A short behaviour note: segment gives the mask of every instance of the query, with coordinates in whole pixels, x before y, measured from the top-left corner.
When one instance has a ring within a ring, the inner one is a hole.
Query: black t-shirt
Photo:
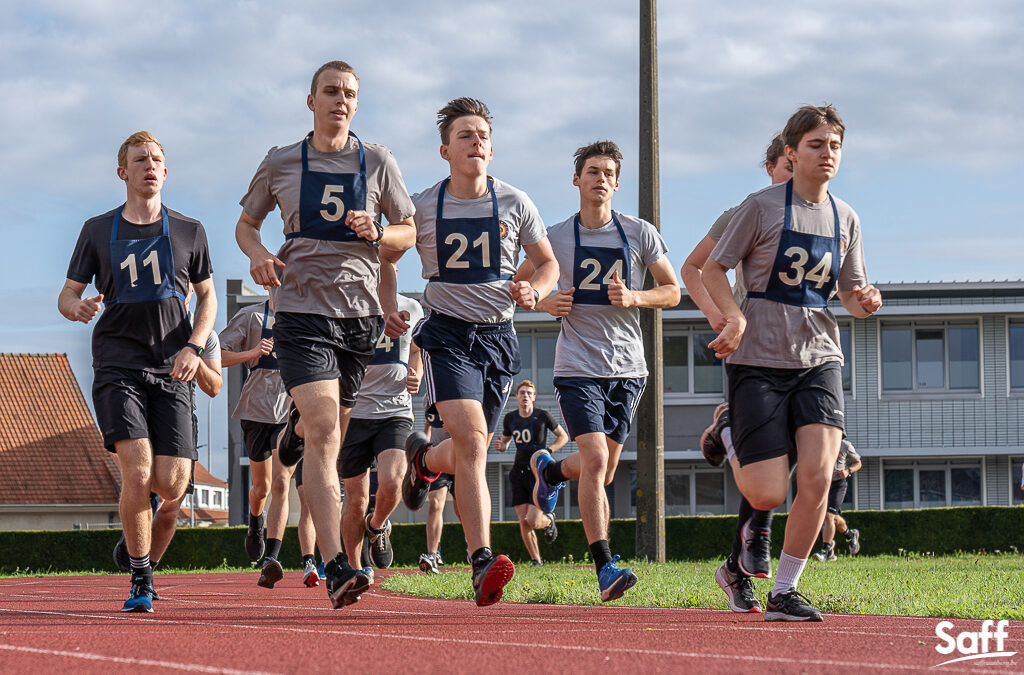
[[[547,446],[547,435],[549,431],[553,432],[559,426],[549,412],[535,407],[532,415],[528,418],[523,418],[519,416],[518,408],[509,412],[504,418],[503,425],[503,436],[512,437],[516,447],[516,456],[513,464],[518,466],[529,465],[530,459],[534,452]]]
[[[170,372],[175,356],[187,343],[192,331],[182,299],[175,297],[147,302],[106,304],[107,300],[117,300],[111,270],[110,241],[115,209],[89,220],[84,224],[70,262],[67,279],[87,284],[93,281],[98,291],[104,295],[104,307],[97,319],[92,337],[93,367],[114,366],[158,372]],[[194,284],[210,278],[212,270],[205,231],[200,222],[168,209],[169,231],[175,271],[174,289],[184,297],[189,280]],[[127,222],[122,215],[118,228],[118,240],[153,238],[162,235],[162,220],[142,226]]]

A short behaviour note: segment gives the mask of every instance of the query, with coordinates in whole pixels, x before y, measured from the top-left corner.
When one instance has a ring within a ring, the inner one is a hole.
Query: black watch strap
[[[194,350],[198,356],[202,357],[206,349],[190,342],[185,345]]]

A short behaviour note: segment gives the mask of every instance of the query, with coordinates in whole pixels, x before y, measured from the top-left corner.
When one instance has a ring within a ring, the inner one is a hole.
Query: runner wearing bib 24
[[[413,335],[423,352],[426,399],[444,419],[452,438],[432,447],[422,433],[412,434],[407,445],[409,468],[403,486],[403,500],[412,511],[422,507],[432,482],[441,472],[454,474],[462,523],[471,555],[476,603],[481,606],[497,603],[515,568],[505,555],[494,556],[490,548],[490,498],[486,481],[486,452],[520,362],[517,340],[511,320],[516,305],[532,310],[539,294],[546,295],[558,274],[539,214],[526,194],[486,173],[492,157],[490,115],[485,105],[476,99],[462,98],[451,101],[438,113],[442,157],[449,162],[450,176],[415,196],[417,244],[427,285],[422,300],[429,313]],[[512,283],[521,248],[538,270],[529,280]],[[408,319],[395,312],[388,319],[388,334],[395,336],[408,328]]]

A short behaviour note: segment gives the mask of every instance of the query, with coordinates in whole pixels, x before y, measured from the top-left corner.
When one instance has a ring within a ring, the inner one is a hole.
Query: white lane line
[[[240,670],[195,664],[182,663],[167,661],[114,656],[84,652],[75,652],[45,649],[14,645],[0,644],[0,650],[26,653],[45,656],[54,656],[132,665],[162,667],[192,672],[211,673],[230,675],[247,675],[258,671]],[[258,675],[273,675],[261,671]]]

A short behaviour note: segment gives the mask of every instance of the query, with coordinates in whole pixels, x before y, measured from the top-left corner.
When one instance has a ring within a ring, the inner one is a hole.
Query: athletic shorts
[[[432,404],[427,407],[425,414],[425,418],[432,429],[443,429],[444,423],[440,416],[436,410],[436,405]]]
[[[523,504],[532,504],[532,493],[536,480],[529,465],[522,465],[514,464],[509,473],[509,480],[511,488],[511,505],[514,507]]]
[[[262,462],[271,458],[273,448],[276,447],[278,435],[283,430],[285,423],[266,423],[247,420],[240,420],[245,447],[250,461],[257,462]]]
[[[382,319],[378,316],[347,318],[326,317],[321,315],[278,311],[275,315],[274,346],[285,388],[290,392],[294,387],[312,382],[335,379],[339,381],[341,406],[351,408],[354,404],[367,365],[372,357],[382,325]]]
[[[150,440],[154,455],[177,457],[193,460],[198,460],[194,436],[191,383],[171,379],[170,375],[112,366],[95,367],[92,392],[97,421],[107,450],[115,453],[115,443],[122,440],[146,438]]]
[[[342,479],[352,478],[363,474],[372,466],[375,459],[382,451],[393,449],[404,450],[406,440],[412,432],[412,420],[405,417],[392,417],[381,419],[350,419],[339,456],[339,474]]]
[[[301,457],[295,466],[295,469],[293,475],[295,480],[296,488],[302,487],[303,476],[302,469],[303,464],[303,460]]]
[[[418,324],[413,337],[415,344],[421,348],[424,367],[424,391],[428,408],[439,401],[468,399],[479,401],[482,405],[488,433],[494,432],[511,390],[512,379],[519,372],[521,365],[518,340],[511,321],[492,324],[477,324],[433,312]]]
[[[432,492],[438,490],[447,488],[454,499],[455,476],[453,474],[441,473],[435,481],[429,484],[429,491]]]
[[[797,428],[812,424],[823,424],[844,429],[844,400],[840,363],[828,362],[815,367],[803,369],[782,369],[726,364],[732,438],[741,466],[782,456],[796,457],[795,435]]]
[[[623,444],[628,436],[634,415],[646,383],[646,378],[611,378],[555,377],[553,381],[557,400],[570,439],[574,440],[580,435],[597,432],[603,433],[616,443]]]
[[[842,511],[841,508],[848,490],[848,482],[846,478],[842,478],[837,480],[833,480],[830,486],[828,495],[827,508],[827,512],[837,515],[841,515]]]

